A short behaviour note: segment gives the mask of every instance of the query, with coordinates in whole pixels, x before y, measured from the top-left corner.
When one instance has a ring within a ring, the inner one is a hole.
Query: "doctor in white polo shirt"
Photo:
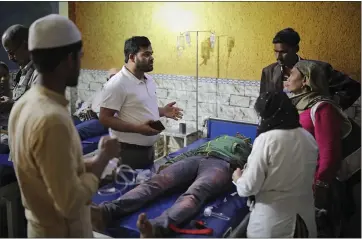
[[[111,81],[107,82],[102,93],[102,100],[99,118],[100,122],[105,126],[110,128],[111,135],[117,137],[121,145],[122,153],[121,151],[122,162],[130,166],[135,169],[142,169],[150,167],[153,163],[154,159],[154,144],[157,140],[160,132],[150,127],[149,123],[159,120],[160,117],[165,117],[177,120],[182,118],[182,109],[173,106],[176,102],[170,103],[164,107],[158,107],[156,92],[156,86],[152,78],[144,72],[152,72],[154,59],[151,43],[147,37],[141,36],[135,36],[125,41],[124,53],[125,55],[125,64],[119,73],[113,76]]]

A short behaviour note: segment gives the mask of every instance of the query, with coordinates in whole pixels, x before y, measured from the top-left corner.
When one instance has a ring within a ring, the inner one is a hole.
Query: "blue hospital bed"
[[[103,136],[98,136],[90,138],[89,138],[83,141],[82,140],[82,145],[83,155],[85,155],[95,151],[98,147],[98,143],[100,139]],[[12,162],[8,160],[9,156],[9,154],[0,154],[0,165],[13,166],[13,164]]]
[[[213,212],[222,213],[231,219],[226,221],[211,217],[207,217],[203,216],[204,207],[193,219],[206,221],[206,226],[213,229],[213,236],[179,234],[169,235],[175,237],[190,238],[203,237],[207,238],[212,237],[218,238],[225,237],[229,237],[232,232],[243,220],[249,214],[249,209],[246,204],[247,199],[239,197],[236,193],[235,187],[233,185],[232,190],[208,202],[205,206],[214,206]],[[139,232],[136,226],[136,222],[139,214],[143,212],[147,214],[148,218],[154,218],[160,215],[164,211],[173,205],[176,200],[186,189],[182,189],[158,198],[157,201],[123,218],[113,227],[107,230],[108,234],[113,237],[132,238],[139,238]],[[244,123],[213,118],[210,118],[207,123],[207,138],[203,138],[196,141],[188,146],[168,155],[166,159],[170,159],[184,152],[198,147],[202,144],[220,135],[230,135],[234,136],[237,132],[251,138],[253,142],[256,135],[256,124]],[[120,195],[104,196],[97,194],[93,198],[93,202],[97,204],[102,202],[115,200]],[[186,229],[194,229],[189,222],[182,228]],[[104,187],[118,187],[115,185],[110,185]],[[127,192],[131,187],[123,191],[123,193]]]

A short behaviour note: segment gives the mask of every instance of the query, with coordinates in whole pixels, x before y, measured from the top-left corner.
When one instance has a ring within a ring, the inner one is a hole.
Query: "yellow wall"
[[[233,37],[235,41],[235,46],[232,50],[230,57],[227,56],[227,37],[219,37],[220,45],[219,68],[217,62],[217,50],[213,51],[207,64],[200,66],[200,76],[217,77],[219,69],[219,77],[249,80],[260,80],[261,68],[275,61],[271,42],[276,32],[286,27],[292,27],[301,34],[300,53],[302,57],[330,62],[335,68],[344,71],[360,81],[361,61],[361,2],[186,2],[77,2],[75,9],[76,23],[83,33],[84,47],[85,53],[82,67],[88,69],[105,69],[122,65],[124,60],[123,50],[125,39],[135,35],[144,35],[150,38],[155,54],[155,66],[154,73],[190,75],[195,75],[195,33],[191,33],[192,41],[179,58],[176,48],[177,35],[182,31],[191,30],[213,30],[218,35]],[[202,33],[199,40],[200,45],[210,34]]]

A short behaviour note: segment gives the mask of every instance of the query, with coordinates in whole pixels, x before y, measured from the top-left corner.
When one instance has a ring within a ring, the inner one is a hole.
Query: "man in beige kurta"
[[[76,86],[78,81],[81,52],[81,34],[72,21],[55,13],[35,21],[31,26],[29,33],[29,50],[32,55],[33,61],[39,73],[39,84],[33,87],[21,98],[16,102],[10,115],[9,134],[9,143],[16,174],[20,188],[26,217],[28,221],[28,237],[93,237],[89,206],[92,196],[97,190],[100,177],[109,160],[119,155],[117,140],[106,138],[101,139],[100,153],[95,157],[93,162],[85,165],[82,158],[82,151],[80,139],[67,108],[68,101],[64,98],[66,86]]]

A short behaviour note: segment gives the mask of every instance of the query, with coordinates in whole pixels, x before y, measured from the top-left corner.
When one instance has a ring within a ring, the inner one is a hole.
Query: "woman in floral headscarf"
[[[329,97],[327,73],[314,61],[308,61],[302,60],[297,63],[292,70],[287,82],[287,89],[295,95],[291,99],[300,114],[300,124],[315,137],[319,148],[319,156],[317,169],[316,169],[314,190],[315,192],[315,205],[318,212],[316,216],[325,214],[321,212],[328,212],[329,216],[322,216],[325,220],[317,220],[317,225],[319,230],[320,236],[338,236],[339,221],[326,226],[330,220],[335,221],[341,218],[337,211],[341,204],[342,191],[336,192],[336,185],[348,186],[352,192],[352,187],[360,187],[360,181],[354,179],[360,178],[360,149],[361,145],[360,130],[359,126],[345,115],[339,106]],[[346,198],[344,197],[343,201],[346,199],[350,201],[349,204],[353,204],[360,205],[360,197],[351,202],[352,197]],[[335,195],[341,200],[337,201]],[[359,223],[357,222],[360,226],[360,213],[359,216]],[[354,210],[360,211],[360,209],[355,208]]]

